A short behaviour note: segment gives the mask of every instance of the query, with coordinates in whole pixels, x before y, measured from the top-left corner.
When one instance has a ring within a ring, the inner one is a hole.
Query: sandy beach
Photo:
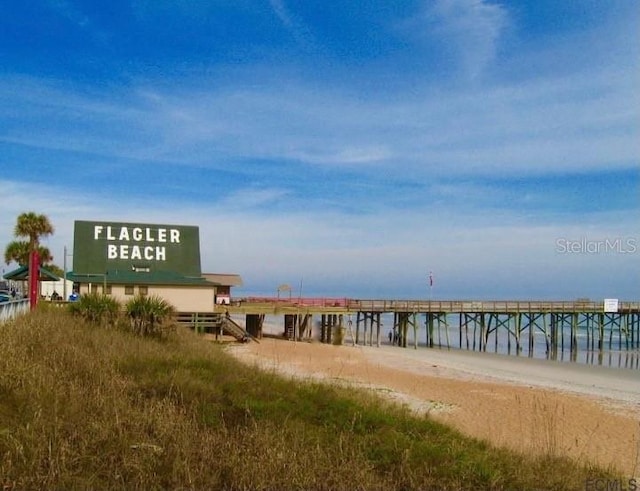
[[[259,343],[229,344],[229,352],[246,363],[289,376],[364,387],[455,427],[465,434],[488,440],[495,444],[527,453],[551,453],[613,467],[628,477],[640,476],[640,371],[583,365],[473,352],[419,348],[340,346],[325,345],[318,342],[296,342],[264,337]]]

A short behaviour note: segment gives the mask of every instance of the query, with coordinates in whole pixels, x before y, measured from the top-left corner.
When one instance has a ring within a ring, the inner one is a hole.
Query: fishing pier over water
[[[567,301],[481,301],[447,300],[369,300],[325,298],[297,298],[290,299],[249,297],[221,307],[231,316],[245,315],[247,332],[258,338],[262,336],[262,327],[265,316],[284,316],[283,335],[290,339],[302,340],[311,338],[313,329],[318,329],[321,342],[340,344],[349,337],[352,344],[377,347],[386,339],[401,347],[418,346],[468,349],[482,351],[504,352],[534,356],[535,350],[543,349],[546,357],[554,359],[568,351],[572,355],[580,350],[595,352],[607,350],[631,351],[640,349],[640,302],[596,301],[585,300]],[[385,324],[383,333],[382,316],[393,316],[393,325]],[[314,315],[317,320],[314,328]]]

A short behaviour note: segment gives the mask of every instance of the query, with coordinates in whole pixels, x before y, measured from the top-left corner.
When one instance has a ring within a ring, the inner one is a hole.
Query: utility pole
[[[63,301],[67,301],[67,281],[66,277],[67,273],[67,248],[65,244],[63,251],[63,257],[64,255],[63,264],[63,272],[64,270],[63,279]]]

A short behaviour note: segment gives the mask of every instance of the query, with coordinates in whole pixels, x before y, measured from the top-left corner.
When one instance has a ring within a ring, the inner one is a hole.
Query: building
[[[236,274],[206,273],[202,276],[209,281],[217,285],[215,298],[214,300],[216,305],[229,305],[231,302],[231,287],[240,287],[243,285],[241,277]]]
[[[199,231],[197,226],[84,221],[75,221],[74,229],[73,270],[65,275],[74,285],[74,290],[81,295],[91,292],[108,294],[124,303],[137,295],[156,295],[166,300],[179,312],[212,312],[216,303],[229,303],[231,295],[231,287],[242,283],[238,275],[201,274]]]

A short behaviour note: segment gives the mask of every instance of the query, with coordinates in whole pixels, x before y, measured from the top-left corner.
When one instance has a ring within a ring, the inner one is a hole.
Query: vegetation
[[[130,319],[132,328],[135,333],[144,336],[161,336],[168,329],[173,328],[173,322],[174,308],[164,299],[156,295],[150,296],[137,295],[126,303],[126,314]]]
[[[121,309],[119,302],[109,295],[94,293],[90,293],[80,296],[77,301],[69,303],[69,309],[72,314],[82,317],[86,322],[105,327],[113,327],[117,326],[119,320]]]
[[[0,485],[4,489],[161,489],[360,490],[463,489],[581,489],[588,477],[604,477],[607,473],[553,457],[538,457],[509,452],[466,437],[427,418],[414,418],[408,411],[380,400],[369,394],[321,384],[287,380],[242,364],[224,352],[224,348],[181,328],[162,340],[134,335],[121,329],[99,329],[59,308],[39,309],[2,326],[0,334]]]
[[[68,308],[72,314],[81,318],[88,323],[103,327],[118,327],[126,329],[138,335],[145,336],[161,337],[173,331],[175,327],[174,320],[175,309],[167,301],[156,295],[149,297],[142,295],[138,295],[129,300],[123,308],[119,302],[110,295],[95,293],[89,293],[79,297],[78,301],[69,303]]]
[[[29,260],[29,256],[32,251],[38,251],[41,264],[47,264],[53,260],[53,258],[48,248],[44,247],[40,243],[41,238],[51,236],[54,232],[54,228],[46,215],[40,214],[33,212],[27,212],[18,216],[16,225],[14,229],[14,236],[17,238],[24,238],[27,240],[16,240],[11,242],[6,246],[4,259],[6,264],[14,261],[23,266],[28,264]]]
[[[30,251],[28,242],[24,241],[13,241],[6,245],[4,260],[6,264],[10,264],[13,260],[21,266],[24,266],[28,264],[29,260]],[[53,258],[48,248],[43,246],[37,246],[36,249],[38,253],[41,264],[48,264]]]

